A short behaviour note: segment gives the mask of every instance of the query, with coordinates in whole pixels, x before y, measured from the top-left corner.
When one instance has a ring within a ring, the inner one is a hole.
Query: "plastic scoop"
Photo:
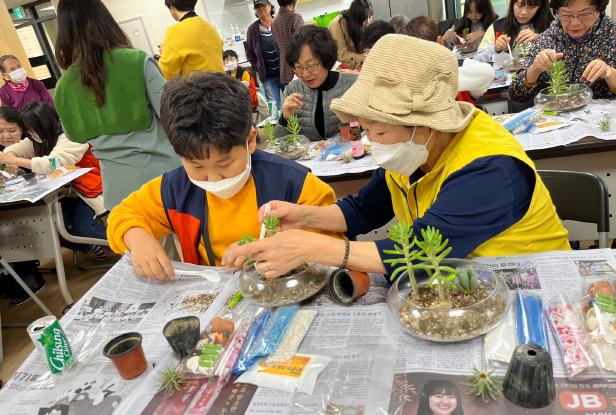
[[[260,235],[259,240],[263,239],[265,236],[266,232],[265,221],[262,225],[261,231]],[[264,217],[267,217],[267,213],[271,211],[271,206],[268,204],[266,204],[265,208]]]

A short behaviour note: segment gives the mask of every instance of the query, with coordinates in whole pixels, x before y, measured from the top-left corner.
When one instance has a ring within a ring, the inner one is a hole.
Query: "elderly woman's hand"
[[[586,68],[581,77],[585,79],[592,83],[601,78],[606,79],[610,78],[613,74],[614,69],[607,64],[603,61],[599,59],[592,61]]]
[[[309,253],[308,244],[310,236],[316,234],[300,230],[289,230],[264,239],[240,246],[236,244],[231,245],[224,254],[222,262],[223,266],[241,268],[247,260],[247,254],[253,260],[258,262],[256,265],[258,271],[264,274],[266,278],[274,278],[278,276],[283,275],[292,270],[301,264],[309,261]]]
[[[282,109],[283,117],[287,120],[293,115],[294,115],[298,108],[302,108],[304,104],[303,104],[302,100],[303,96],[299,93],[295,93],[288,96],[285,100],[282,105]]]
[[[279,218],[282,230],[300,229],[306,227],[306,208],[303,206],[281,201],[271,201],[262,206],[259,211],[259,221],[262,223],[266,215],[265,212],[266,206],[269,205],[271,210],[267,213],[267,217],[272,217],[276,216]]]
[[[546,71],[550,71],[553,63],[554,63],[565,55],[562,53],[557,53],[553,50],[547,49],[543,50],[537,54],[531,68],[540,73]]]

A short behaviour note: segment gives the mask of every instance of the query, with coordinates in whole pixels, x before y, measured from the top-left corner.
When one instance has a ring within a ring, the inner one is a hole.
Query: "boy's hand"
[[[299,93],[295,93],[288,96],[283,103],[282,108],[283,117],[287,120],[293,115],[294,115],[298,108],[302,108],[304,105],[302,101],[303,96]]]
[[[124,242],[131,251],[132,261],[134,267],[136,271],[140,276],[156,280],[164,280],[175,279],[175,275],[170,261],[162,245],[145,230],[141,228],[131,228],[124,234]]]

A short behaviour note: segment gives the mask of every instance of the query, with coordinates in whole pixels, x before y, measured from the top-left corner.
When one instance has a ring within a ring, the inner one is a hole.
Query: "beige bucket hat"
[[[340,99],[333,100],[331,108],[343,122],[355,121],[359,117],[372,121],[396,125],[425,126],[443,132],[459,132],[468,125],[475,109],[471,103],[455,101],[458,91],[458,68],[457,61],[453,53],[441,45],[404,35],[386,35],[371,50],[356,82]]]

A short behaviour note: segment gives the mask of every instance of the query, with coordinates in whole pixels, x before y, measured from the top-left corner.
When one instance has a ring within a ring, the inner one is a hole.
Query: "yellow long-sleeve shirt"
[[[222,56],[223,42],[215,28],[200,17],[196,16],[184,20],[168,29],[165,36],[162,54],[159,64],[163,72],[164,77],[168,80],[178,75],[184,77],[189,73],[193,71],[224,72]]]
[[[261,228],[258,218],[258,212],[255,182],[251,176],[240,192],[228,199],[223,199],[208,193],[208,233],[216,264],[220,266],[223,255],[229,246],[238,241],[245,232],[258,238]],[[164,208],[161,195],[162,176],[144,185],[140,190],[133,193],[111,212],[108,222],[108,239],[113,250],[118,253],[124,253],[128,248],[124,242],[124,235],[130,228],[143,228],[157,240],[173,232]],[[336,201],[334,193],[330,186],[323,182],[311,173],[308,173],[300,196],[296,204],[301,205],[328,206]],[[203,264],[210,265],[202,237],[198,249]],[[342,234],[336,233],[322,232],[337,238],[343,238]]]

